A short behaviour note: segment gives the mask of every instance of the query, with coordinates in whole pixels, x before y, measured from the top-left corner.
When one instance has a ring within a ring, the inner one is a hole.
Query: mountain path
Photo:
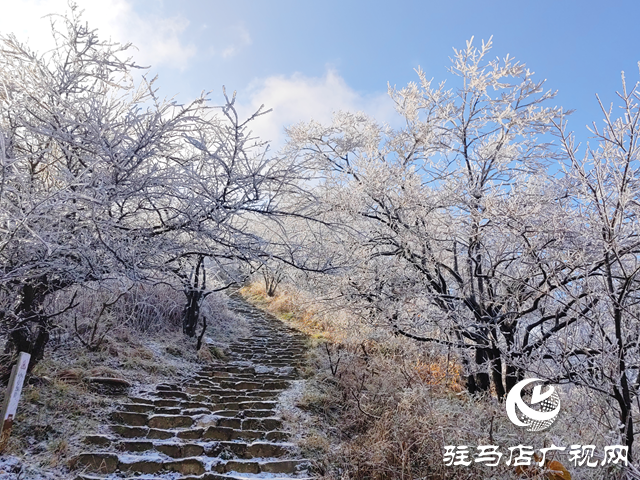
[[[242,300],[230,299],[230,309],[250,319],[251,335],[230,345],[231,354],[226,361],[218,361],[203,368],[195,376],[180,383],[158,384],[154,391],[139,392],[112,414],[107,434],[86,435],[87,451],[76,457],[72,463],[79,473],[75,480],[135,479],[140,480],[244,480],[260,478],[279,479],[294,479],[311,478],[307,472],[309,465],[300,455],[295,445],[289,441],[289,435],[283,428],[283,421],[277,414],[278,398],[299,376],[298,368],[304,361],[306,336]]]

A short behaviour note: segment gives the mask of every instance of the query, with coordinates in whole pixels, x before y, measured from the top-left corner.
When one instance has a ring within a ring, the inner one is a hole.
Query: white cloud
[[[129,0],[115,0],[103,1],[77,0],[78,8],[84,11],[83,19],[88,22],[90,28],[98,28],[99,37],[125,43],[132,42],[139,50],[131,52],[138,63],[145,66],[156,66],[163,65],[183,69],[188,65],[189,59],[196,54],[196,47],[192,44],[185,44],[180,37],[190,23],[183,16],[162,17],[154,15],[142,15],[135,11]],[[67,0],[18,0],[5,4],[0,19],[0,33],[4,34],[13,33],[22,41],[26,42],[32,49],[43,51],[51,47],[52,43],[48,19],[43,17],[51,13],[63,14],[68,12]]]
[[[381,123],[392,124],[398,120],[392,101],[385,92],[365,96],[351,88],[335,69],[328,69],[323,77],[310,77],[297,73],[290,76],[274,76],[254,81],[248,89],[248,99],[238,98],[240,105],[239,111],[245,115],[250,115],[262,105],[274,111],[257,119],[251,130],[265,140],[271,140],[273,149],[277,149],[283,146],[286,140],[284,128],[302,121],[315,120],[322,123],[331,123],[333,113],[339,111],[363,111]]]

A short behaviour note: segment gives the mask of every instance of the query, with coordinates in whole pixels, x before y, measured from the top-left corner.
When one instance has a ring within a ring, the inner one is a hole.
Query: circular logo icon
[[[526,431],[535,432],[544,430],[551,426],[555,421],[560,410],[560,399],[555,387],[549,386],[547,390],[543,392],[540,384],[534,386],[531,393],[525,393],[523,390],[528,386],[536,382],[542,383],[542,380],[535,378],[530,378],[518,382],[509,392],[506,399],[506,408],[507,414],[511,422],[517,426],[526,427]],[[524,400],[527,398],[528,402]]]

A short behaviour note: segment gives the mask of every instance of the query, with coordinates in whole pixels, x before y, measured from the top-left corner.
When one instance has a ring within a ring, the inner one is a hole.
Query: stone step
[[[255,480],[260,477],[256,477],[252,475],[243,475],[238,473],[234,474],[230,473],[226,474],[220,473],[206,473],[201,476],[193,476],[181,477],[180,480]],[[269,477],[262,477],[263,478],[268,478],[268,480],[314,480],[314,478],[305,476],[304,477],[298,476],[293,477],[289,476],[277,476],[269,475]]]
[[[170,457],[174,458],[197,457],[205,454],[205,446],[196,443],[180,444],[175,444],[163,443],[161,444],[156,444],[154,449]]]
[[[182,415],[186,415],[190,416],[195,415],[210,414],[219,406],[214,406],[211,408],[190,408],[181,410],[180,412]]]
[[[155,407],[155,409],[149,414],[177,415],[181,415],[182,409],[178,406],[176,407]]]
[[[155,405],[151,403],[128,403],[119,405],[119,410],[124,412],[137,413],[146,413],[154,410]]]
[[[91,445],[101,447],[106,447],[110,446],[114,439],[113,437],[106,435],[99,435],[88,435],[83,438],[83,443],[87,445]]]
[[[180,390],[162,390],[154,392],[155,396],[160,398],[172,400],[179,399],[189,399],[189,395],[185,392]]]
[[[161,390],[172,391],[181,389],[180,385],[171,383],[173,384],[162,383],[164,384],[159,384],[156,386],[156,390]]]
[[[148,418],[147,425],[151,428],[167,430],[181,428],[190,428],[194,423],[193,417],[185,415],[153,415]]]
[[[142,452],[155,449],[153,442],[146,440],[127,440],[125,441],[121,441],[117,443],[116,448],[121,451],[130,452]]]
[[[130,396],[129,399],[132,403],[141,404],[149,404],[154,405],[153,400],[147,398],[139,397],[134,397]]]
[[[178,433],[174,431],[152,428],[150,428],[146,438],[152,439],[156,439],[163,440],[173,438]]]
[[[229,453],[238,458],[244,459],[267,458],[272,458],[291,457],[294,452],[294,445],[289,443],[278,443],[259,441],[248,443],[233,441],[223,441],[213,444],[206,454],[210,456],[222,457],[224,453]]]
[[[111,475],[117,471],[133,474],[157,474],[164,471],[175,472],[185,475],[203,475],[207,470],[207,462],[202,457],[196,456],[168,459],[159,454],[146,453],[142,455],[123,454],[119,455],[111,452],[98,452],[94,453],[82,453],[73,459],[72,463],[75,468],[83,468],[88,471]],[[231,460],[222,460],[213,466],[216,473],[234,473],[257,474],[261,473],[284,474],[294,474],[305,468],[308,464],[308,460],[298,459],[279,459],[275,457],[268,459],[262,458],[238,458]],[[219,450],[220,453],[229,452],[229,448],[234,449],[230,453],[234,455],[247,455],[247,450],[243,451],[239,444],[230,443]],[[166,451],[176,454],[182,454],[182,447],[175,447],[175,452],[166,447]],[[258,451],[262,448],[269,452],[271,447],[258,446],[254,449]],[[279,453],[286,450],[272,450]]]
[[[231,410],[227,409],[225,410],[221,410],[213,412],[213,414],[217,416],[228,417],[238,417],[240,412],[238,411],[240,410]]]
[[[241,411],[244,418],[254,418],[273,417],[277,413],[273,410],[261,409],[246,409]]]
[[[182,402],[181,400],[161,399],[154,399],[153,401],[155,406],[162,407],[174,407],[179,406]]]
[[[307,460],[279,460],[267,461],[245,460],[237,459],[218,463],[214,469],[219,473],[239,473],[254,474],[265,473],[288,474],[294,474],[309,464]]]
[[[168,430],[144,427],[133,427],[126,425],[113,425],[109,427],[114,433],[123,438],[130,439],[141,439],[145,438],[152,439],[169,439],[174,437],[179,432]]]
[[[226,441],[237,440],[251,441],[260,440],[266,440],[272,442],[280,442],[289,440],[289,434],[279,430],[273,430],[269,431],[263,430],[242,429],[219,425],[217,426],[211,426],[204,429],[197,429],[180,432],[178,436],[182,433],[186,435],[184,438],[200,438],[204,440]]]
[[[116,443],[115,447],[117,451],[132,453],[148,452],[153,450],[173,458],[197,457],[204,455],[211,457],[219,457],[223,451],[231,452],[236,457],[248,459],[256,457],[278,457],[291,456],[294,446],[289,443],[278,443],[266,441],[259,441],[254,438],[244,438],[245,442],[241,441],[232,434],[228,434],[225,439],[219,439],[219,441],[200,444],[196,443],[155,442],[148,440],[123,440]],[[256,432],[256,436],[264,437],[264,432]]]
[[[176,437],[181,439],[188,440],[193,440],[202,438],[206,430],[202,428],[197,428],[178,431]]]
[[[282,420],[277,418],[250,418],[242,421],[242,429],[245,430],[265,430],[263,431],[281,430],[282,426]]]
[[[149,431],[149,428],[145,426],[143,427],[134,427],[127,425],[112,425],[110,428],[114,433],[122,437],[127,438],[146,438]]]
[[[273,401],[246,401],[238,403],[239,409],[243,410],[250,409],[271,409],[276,408],[277,402]]]

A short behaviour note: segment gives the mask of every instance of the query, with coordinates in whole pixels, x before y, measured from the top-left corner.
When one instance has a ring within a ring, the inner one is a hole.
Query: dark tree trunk
[[[13,350],[16,354],[20,352],[25,352],[31,355],[28,371],[29,373],[44,356],[45,349],[50,337],[48,325],[42,324],[36,327],[33,333],[28,329],[23,329],[17,330],[11,333],[9,350]]]
[[[480,393],[488,392],[490,389],[490,379],[489,374],[487,371],[487,363],[489,359],[488,352],[488,348],[476,348],[476,364],[480,367],[480,371],[476,372],[476,382],[479,394]]]
[[[467,377],[466,384],[466,388],[468,392],[472,395],[476,393],[478,393],[478,387],[476,383],[475,375],[470,373]]]
[[[47,292],[45,284],[41,281],[34,284],[25,284],[22,288],[20,302],[14,312],[17,319],[17,324],[13,326],[5,349],[7,353],[14,353],[25,352],[31,355],[28,371],[31,372],[37,363],[44,357],[45,349],[50,338],[49,327],[49,317],[43,312],[42,305]]]
[[[190,337],[195,337],[200,314],[200,310],[202,302],[207,295],[206,290],[206,269],[204,263],[205,256],[201,255],[196,258],[196,263],[189,277],[183,277],[185,284],[184,292],[187,299],[183,313],[183,333]]]
[[[515,386],[515,384],[524,378],[524,372],[519,368],[507,362],[506,367],[506,394]]]
[[[503,380],[502,367],[503,369],[502,359],[499,351],[496,347],[492,347],[490,351],[489,351],[491,363],[491,371],[492,379],[496,392],[499,401],[503,401],[506,394],[504,385]]]
[[[632,450],[634,439],[634,430],[632,412],[632,407],[630,401],[628,403],[626,396],[619,389],[615,389],[615,395],[620,409],[621,431],[624,445],[628,446],[628,460],[632,462]]]
[[[200,315],[200,309],[203,293],[201,290],[191,289],[187,289],[185,293],[187,300],[183,314],[183,333],[190,337],[195,337],[198,322]]]

